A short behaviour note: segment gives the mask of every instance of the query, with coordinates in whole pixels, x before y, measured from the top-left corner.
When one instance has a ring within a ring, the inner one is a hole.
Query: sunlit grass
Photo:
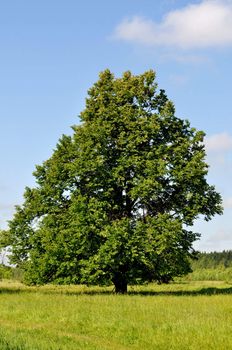
[[[140,350],[159,349],[170,350],[184,349],[232,349],[232,285],[220,282],[198,282],[164,285],[153,285],[130,287],[128,295],[116,295],[112,293],[113,287],[106,288],[79,286],[56,286],[28,287],[15,282],[0,282],[0,350],[52,350],[93,349],[97,350],[112,349],[136,349]]]
[[[232,281],[232,267],[228,267],[226,268],[223,266],[219,266],[216,268],[204,268],[194,269],[193,273],[190,273],[186,278],[190,281],[203,281],[205,280],[210,281],[208,280],[215,281],[213,280],[222,281]]]

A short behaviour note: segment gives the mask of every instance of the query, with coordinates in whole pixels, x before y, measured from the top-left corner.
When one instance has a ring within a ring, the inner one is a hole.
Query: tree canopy
[[[189,258],[196,256],[192,244],[200,235],[192,231],[191,227],[200,214],[208,221],[216,214],[222,214],[221,197],[207,181],[208,166],[205,161],[204,133],[191,127],[189,122],[176,117],[174,105],[167,97],[164,90],[158,90],[154,71],[148,71],[140,75],[132,75],[129,71],[124,73],[121,78],[116,78],[108,69],[100,74],[99,79],[88,92],[85,108],[80,116],[81,123],[73,127],[73,135],[61,137],[51,157],[41,165],[37,166],[34,174],[37,185],[33,188],[25,188],[24,203],[16,208],[16,212],[9,224],[9,235],[12,248],[12,262],[24,267],[26,282],[35,284],[51,282],[62,283],[114,284],[117,292],[126,292],[128,283],[138,283],[148,281],[168,282],[175,276],[179,276],[190,271]]]

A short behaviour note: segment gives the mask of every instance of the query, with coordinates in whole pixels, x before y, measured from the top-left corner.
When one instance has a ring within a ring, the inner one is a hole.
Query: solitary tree
[[[208,167],[205,162],[204,133],[190,127],[189,121],[176,118],[174,106],[163,90],[158,91],[154,71],[149,71],[137,76],[125,71],[122,78],[116,79],[109,70],[105,70],[89,91],[86,106],[80,117],[81,124],[73,127],[74,132],[72,137],[64,136],[60,139],[51,157],[40,166],[36,167],[34,174],[37,184],[36,188],[26,188],[24,205],[17,207],[15,216],[9,224],[9,233],[12,249],[12,262],[22,265],[25,269],[25,278],[28,283],[45,283],[50,282],[63,283],[114,284],[116,292],[126,292],[128,283],[137,283],[148,281],[168,282],[175,276],[180,276],[190,271],[189,259],[195,255],[192,244],[200,236],[189,229],[200,214],[208,221],[213,215],[222,213],[221,196],[206,181]]]

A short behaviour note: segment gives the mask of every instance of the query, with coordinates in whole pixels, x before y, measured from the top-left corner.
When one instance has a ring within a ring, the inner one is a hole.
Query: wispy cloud
[[[205,0],[197,4],[190,4],[180,9],[167,13],[159,23],[152,20],[137,16],[123,20],[116,28],[114,33],[114,37],[120,40],[137,43],[150,46],[173,47],[178,47],[184,49],[232,46],[232,5],[231,1],[221,0]]]
[[[181,74],[171,74],[169,78],[170,81],[172,85],[180,87],[181,86],[185,86],[188,81],[188,76]]]
[[[184,54],[182,50],[181,52],[174,52],[176,53],[171,52],[167,52],[163,54],[160,55],[161,58],[163,62],[168,61],[175,61],[182,64],[187,64],[191,63],[197,65],[195,64],[200,64],[205,63],[210,64],[211,62],[211,60],[205,55],[199,54],[185,53]]]
[[[209,242],[213,242],[228,241],[232,242],[232,230],[227,230],[229,229],[220,228],[222,229],[218,229],[214,234],[210,235],[210,237],[208,239]]]
[[[205,143],[206,148],[207,152],[222,152],[232,150],[232,136],[225,132],[224,132],[222,133],[221,133],[210,136],[206,138]]]
[[[229,209],[232,208],[232,197],[228,197],[230,198],[225,198],[223,201],[223,205],[225,209]]]

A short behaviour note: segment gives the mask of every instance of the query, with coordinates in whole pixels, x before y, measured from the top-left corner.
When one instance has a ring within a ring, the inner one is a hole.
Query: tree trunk
[[[113,282],[115,286],[115,292],[119,294],[126,294],[127,292],[127,281],[125,277],[122,273],[118,273],[114,275]]]

